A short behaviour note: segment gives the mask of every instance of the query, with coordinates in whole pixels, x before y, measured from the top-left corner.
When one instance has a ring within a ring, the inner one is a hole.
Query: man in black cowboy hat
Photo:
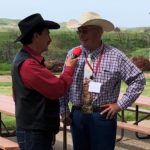
[[[77,59],[68,58],[66,64],[63,74],[61,74],[59,78],[55,76],[52,72],[47,69],[44,64],[44,59],[41,53],[48,50],[48,46],[52,40],[51,39],[49,33],[49,29],[59,29],[60,25],[52,21],[48,21],[44,20],[40,14],[33,14],[20,21],[18,25],[22,34],[15,40],[21,42],[23,46],[14,59],[12,67],[13,94],[15,102],[16,120],[16,130],[17,140],[19,144],[21,150],[51,150],[52,136],[59,131],[59,103],[58,98],[64,95],[68,89],[72,82],[73,78],[73,74]]]

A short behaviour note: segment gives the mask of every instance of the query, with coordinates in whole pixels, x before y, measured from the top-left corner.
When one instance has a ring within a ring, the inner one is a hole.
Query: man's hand
[[[66,61],[65,65],[67,66],[71,66],[71,67],[75,68],[76,64],[77,64],[78,58],[73,58],[69,57]]]
[[[67,126],[71,125],[72,121],[71,117],[70,116],[71,113],[70,112],[66,112],[66,115],[64,112],[61,116],[62,118],[62,122],[67,124],[65,125]]]
[[[111,104],[107,104],[100,107],[103,109],[105,109],[100,113],[102,114],[106,114],[106,119],[112,119],[116,113],[117,113],[122,110],[120,108],[117,104],[118,103],[113,103]]]

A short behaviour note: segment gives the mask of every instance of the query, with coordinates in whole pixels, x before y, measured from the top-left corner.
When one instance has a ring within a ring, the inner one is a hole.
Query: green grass
[[[139,48],[141,49],[137,49],[133,51],[129,52],[129,56],[131,57],[135,56],[134,57],[138,56],[142,56],[148,59],[149,59],[150,53],[150,48]]]
[[[4,71],[0,70],[0,75],[10,75],[11,73],[10,69],[9,71]]]
[[[125,111],[124,110],[125,115],[124,113],[125,119],[127,121],[135,121],[136,120],[135,116],[135,112]],[[144,114],[139,114],[139,121],[140,119],[141,118],[142,118],[146,115]],[[121,120],[122,119],[118,116],[117,115],[117,120]],[[121,112],[118,113],[121,114]]]
[[[142,95],[150,97],[150,78],[146,78],[146,83],[143,93],[142,91]],[[123,82],[122,81],[121,88],[121,92],[124,93],[126,91],[127,85]]]
[[[150,97],[150,78],[147,78],[146,81],[146,85],[144,90],[142,94],[146,96]]]
[[[106,43],[118,48],[123,51],[128,55],[130,54],[128,53],[133,53],[130,55],[134,55],[134,50],[136,54],[138,52],[141,56],[141,52],[146,51],[143,49],[148,49],[149,47],[150,39],[149,41],[150,33],[148,32],[139,32],[135,33],[122,31],[123,32],[114,32],[106,33],[103,35],[103,39],[104,43]],[[65,60],[65,56],[69,49],[80,44],[79,39],[75,31],[76,30],[58,30],[54,31],[51,31],[52,42],[49,46],[49,51],[45,57],[48,58],[52,58],[58,60]],[[13,41],[16,39],[18,32],[11,31],[9,32],[0,32],[0,62],[3,63],[11,63],[15,55],[21,47],[21,43],[14,43]],[[145,53],[144,56],[148,56]]]
[[[3,114],[2,115],[2,119],[4,123],[9,130],[11,130],[15,129],[16,126],[15,117],[10,116]]]
[[[7,95],[12,95],[12,83],[10,82],[0,82],[0,94]]]
[[[5,63],[0,63],[0,70],[3,71],[10,71],[11,67],[11,64]]]
[[[11,68],[11,64],[4,63],[0,63],[0,75],[10,75],[11,74],[11,70],[10,72]]]

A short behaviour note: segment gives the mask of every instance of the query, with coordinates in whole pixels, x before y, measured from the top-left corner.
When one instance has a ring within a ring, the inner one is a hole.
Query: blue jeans
[[[91,114],[85,114],[77,110],[72,110],[72,122],[71,129],[72,133],[73,143],[74,150],[114,150],[115,146],[116,136],[116,127],[117,129],[116,120],[116,115],[113,119],[109,120],[104,118],[106,117],[102,115],[98,112],[95,112]]]
[[[51,150],[52,141],[53,137],[53,133],[43,132],[45,131],[33,130],[26,130],[18,128],[16,130],[16,134],[18,143],[21,150]]]

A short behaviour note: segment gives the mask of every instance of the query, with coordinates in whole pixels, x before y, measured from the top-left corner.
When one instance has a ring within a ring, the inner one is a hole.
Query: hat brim
[[[60,27],[60,25],[58,23],[51,21],[44,20],[44,21],[40,23],[45,27],[49,29],[59,29]],[[18,38],[14,41],[17,42],[24,38],[27,34],[27,33],[23,35],[21,35],[18,37],[16,37]],[[29,30],[28,33],[32,30],[35,26]],[[36,27],[38,25],[37,23]]]
[[[61,26],[57,23],[52,21],[46,21],[48,20],[44,21],[44,25],[49,29],[59,29],[60,27]]]
[[[103,30],[104,31],[109,32],[114,30],[114,26],[110,21],[103,19],[91,19],[93,20],[89,20],[82,24],[80,24],[76,27],[78,28],[86,26],[92,26],[90,25],[94,26],[98,26],[102,28]]]

